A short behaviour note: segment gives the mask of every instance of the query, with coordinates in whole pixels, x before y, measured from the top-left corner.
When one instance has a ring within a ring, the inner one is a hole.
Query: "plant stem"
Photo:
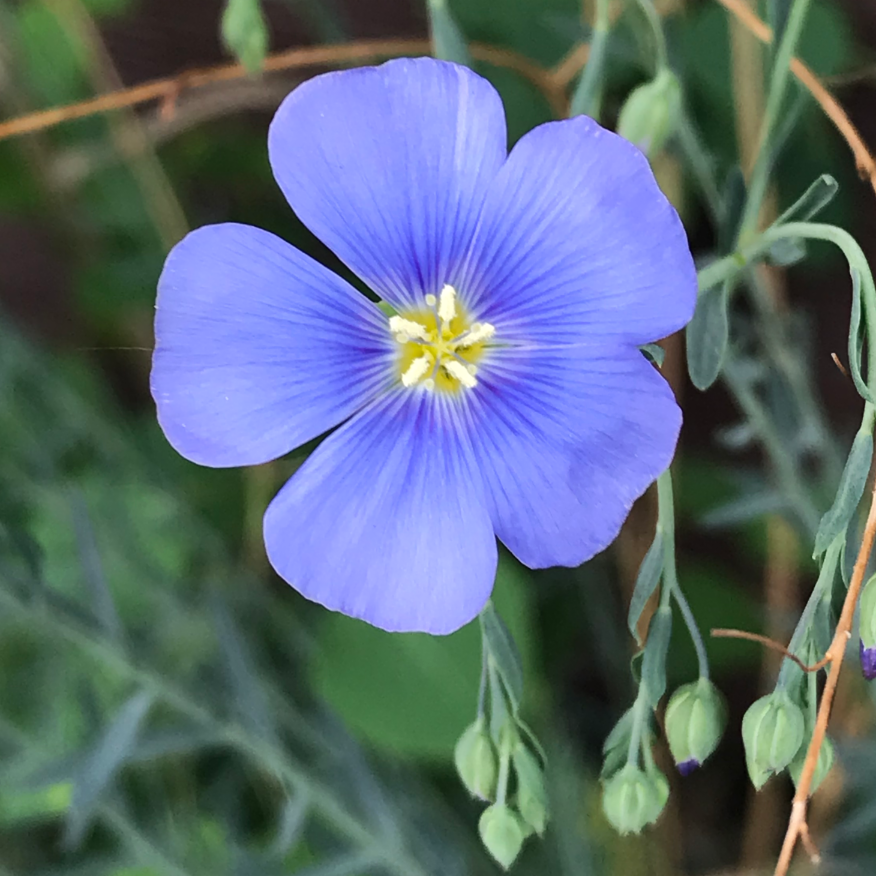
[[[610,0],[596,0],[596,6],[589,55],[581,77],[572,97],[569,116],[586,115],[598,120],[600,113],[604,68],[611,25],[610,8]]]
[[[794,0],[782,40],[777,50],[760,134],[757,157],[749,182],[748,193],[737,240],[744,245],[748,238],[755,231],[768,184],[771,159],[770,139],[778,123],[790,76],[790,65],[806,19],[811,0]]]
[[[658,526],[661,532],[664,554],[664,589],[662,597],[673,598],[678,606],[695,648],[700,677],[709,678],[708,657],[703,639],[693,614],[678,581],[675,551],[675,522],[673,489],[670,468],[658,478]]]
[[[860,548],[835,634],[828,652],[830,659],[830,668],[820,702],[816,721],[793,802],[791,815],[779,858],[773,876],[787,876],[797,840],[809,833],[806,818],[809,796],[820,752],[826,733],[832,706],[847,645],[851,632],[854,615],[864,576],[876,536],[876,491],[871,495],[871,502]]]
[[[661,19],[654,5],[652,0],[634,0],[641,10],[652,32],[654,44],[654,65],[655,73],[667,67],[667,48]]]

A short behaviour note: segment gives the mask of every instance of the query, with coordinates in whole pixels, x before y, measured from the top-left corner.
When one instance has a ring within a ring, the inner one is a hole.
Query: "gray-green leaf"
[[[515,712],[519,709],[522,698],[524,681],[522,665],[518,650],[511,634],[491,603],[489,601],[480,615],[483,634],[489,654],[494,662]]]
[[[876,404],[876,400],[870,391],[862,375],[861,368],[862,345],[860,333],[861,311],[862,307],[861,292],[862,279],[860,272],[853,266],[850,270],[852,281],[852,300],[848,349],[850,371],[856,388],[865,401]]]
[[[75,781],[66,821],[63,842],[67,849],[75,848],[81,841],[100,798],[113,781],[120,769],[132,754],[139,731],[153,701],[152,693],[140,692],[130,698],[122,707],[113,721],[106,729],[89,755],[85,759]]]
[[[638,632],[638,622],[645,607],[655,590],[660,580],[663,569],[663,542],[661,534],[658,530],[653,541],[640,566],[630,604],[628,616],[628,624],[630,631],[640,646],[642,642]]]
[[[845,531],[862,497],[873,456],[873,438],[872,433],[862,431],[857,434],[842,474],[839,487],[832,507],[823,516],[816,535],[813,557],[819,557],[839,535]]]
[[[714,383],[720,372],[727,350],[729,334],[728,305],[729,297],[732,290],[732,281],[728,280],[721,285],[705,291],[699,296],[694,315],[686,330],[686,343],[689,374],[694,385],[701,390],[706,390]]]
[[[779,225],[791,221],[805,222],[811,219],[833,200],[837,193],[839,187],[837,181],[828,174],[822,174],[809,187],[803,195],[776,220],[775,225]]]
[[[672,621],[672,609],[667,606],[661,606],[655,613],[650,624],[642,664],[642,684],[646,687],[651,705],[656,708],[666,688],[666,660],[671,637]]]

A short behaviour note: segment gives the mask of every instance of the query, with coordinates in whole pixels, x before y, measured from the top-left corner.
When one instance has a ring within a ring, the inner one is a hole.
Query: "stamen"
[[[428,307],[432,307],[436,306],[437,301],[437,297],[433,294],[427,294],[425,297],[425,301]]]
[[[450,376],[456,378],[465,388],[472,388],[478,383],[475,378],[463,364],[453,359],[445,359],[440,363]]]
[[[428,355],[424,355],[414,360],[413,360],[401,377],[402,382],[404,386],[409,387],[418,383],[429,370],[432,364],[432,358]]]
[[[445,284],[441,291],[438,308],[438,316],[445,324],[450,322],[456,315],[456,308],[455,304],[456,290],[450,284]]]
[[[396,335],[396,339],[400,342],[404,342],[397,336],[401,335],[409,339],[414,338],[422,340],[428,340],[428,333],[423,325],[415,321],[406,319],[399,316],[392,316],[389,321],[389,329]]]
[[[464,348],[491,338],[495,333],[495,328],[492,324],[486,323],[474,323],[468,333],[461,337],[456,344],[457,348]]]

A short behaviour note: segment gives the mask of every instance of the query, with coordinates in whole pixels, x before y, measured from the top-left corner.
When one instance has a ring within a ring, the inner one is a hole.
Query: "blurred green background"
[[[343,268],[295,219],[272,180],[266,152],[267,123],[283,95],[321,67],[244,77],[180,93],[175,101],[76,120],[0,142],[0,874],[300,874],[436,876],[498,872],[476,843],[477,808],[452,774],[452,745],[475,714],[482,644],[475,624],[448,638],[387,634],[307,603],[269,571],[261,545],[260,516],[274,491],[301,461],[301,454],[252,471],[213,471],[188,464],[164,442],[148,392],[152,306],[165,252],[190,228],[216,221],[247,222],[272,230],[336,269]],[[775,779],[757,798],[748,787],[738,730],[743,711],[772,679],[777,664],[751,643],[709,641],[714,678],[730,700],[730,729],[715,758],[688,780],[673,778],[670,808],[655,829],[638,838],[616,838],[600,813],[598,777],[603,739],[633,696],[625,615],[636,569],[653,533],[655,504],[650,494],[636,508],[617,545],[581,568],[533,573],[502,555],[495,602],[521,647],[526,671],[525,715],[550,750],[553,823],[544,842],[529,842],[516,869],[531,874],[654,874],[767,872],[787,820],[791,783]],[[805,543],[773,509],[769,467],[736,427],[740,414],[723,388],[702,395],[686,382],[679,345],[669,343],[666,369],[687,417],[676,467],[680,578],[702,629],[734,626],[786,639],[815,576]],[[218,33],[223,4],[215,0],[0,0],[0,116],[8,118],[229,60]],[[746,160],[743,124],[764,90],[744,58],[767,53],[728,26],[728,13],[714,0],[661,3],[672,64],[681,77],[701,156],[718,187]],[[826,354],[845,348],[849,274],[828,252],[814,247],[807,261],[776,276],[790,333],[827,429],[802,450],[802,467],[817,464],[832,488],[859,415],[859,399]],[[817,797],[812,822],[834,873],[876,873],[876,743],[869,694],[851,667],[844,678],[832,731],[840,743],[840,766]],[[824,172],[842,185],[825,218],[851,230],[872,256],[876,213],[872,192],[858,181],[848,149],[811,101],[801,100],[775,168],[771,198],[784,207]],[[590,4],[571,0],[452,0],[452,11],[468,41],[513,52],[543,70],[554,69],[589,36]],[[379,38],[428,38],[427,12],[419,0],[265,0],[271,50]],[[876,143],[876,96],[871,87],[876,5],[816,0],[798,53],[834,86],[866,138]],[[654,163],[659,179],[681,212],[696,254],[714,252],[721,234],[685,151],[672,147]],[[512,64],[477,62],[504,97],[511,141],[555,114],[543,91]],[[650,72],[636,28],[622,16],[610,38],[603,122],[612,126],[625,95]],[[670,688],[695,676],[694,650],[679,632],[670,652]],[[773,410],[792,442],[805,425],[783,413],[788,389],[778,385]]]

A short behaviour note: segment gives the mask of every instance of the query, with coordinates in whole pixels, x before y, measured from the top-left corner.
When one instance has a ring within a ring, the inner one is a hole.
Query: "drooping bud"
[[[517,808],[524,821],[539,835],[543,835],[548,819],[548,803],[543,770],[538,760],[523,742],[518,741],[513,751],[512,756],[517,782]]]
[[[665,712],[665,729],[668,743],[679,772],[683,775],[687,775],[702,764],[713,752],[721,739],[727,719],[727,711],[722,695],[710,680],[701,677],[698,681],[684,685],[676,690],[670,699]]]
[[[646,772],[633,763],[628,763],[605,783],[603,791],[603,810],[609,822],[622,835],[630,833],[638,833],[647,825],[655,822],[663,811],[669,795],[669,786],[664,776],[655,769]]]
[[[479,821],[479,832],[484,846],[494,859],[506,870],[508,869],[518,856],[525,838],[525,832],[518,818],[506,804],[492,804],[482,814]]]
[[[780,689],[755,701],[746,712],[742,724],[742,733],[746,754],[746,761],[750,777],[755,787],[759,790],[772,775],[780,772],[792,762],[802,745],[805,732],[805,719],[802,711],[784,689]]]
[[[876,575],[873,575],[867,582],[862,590],[860,598],[860,656],[863,675],[868,680],[876,679]]]
[[[634,89],[627,98],[619,114],[617,133],[634,144],[650,158],[659,153],[676,130],[681,113],[681,87],[675,74],[667,68],[662,68],[654,79]]]
[[[483,800],[490,801],[494,799],[498,772],[498,758],[491,738],[485,727],[483,719],[479,719],[467,728],[457,742],[454,753],[454,758],[457,771],[464,785],[473,796]]]
[[[817,763],[810,789],[810,795],[816,791],[833,766],[835,753],[833,744],[829,737],[825,736],[820,749]],[[788,769],[796,788],[799,784],[803,767],[805,763],[808,746],[801,746],[800,750]]]

